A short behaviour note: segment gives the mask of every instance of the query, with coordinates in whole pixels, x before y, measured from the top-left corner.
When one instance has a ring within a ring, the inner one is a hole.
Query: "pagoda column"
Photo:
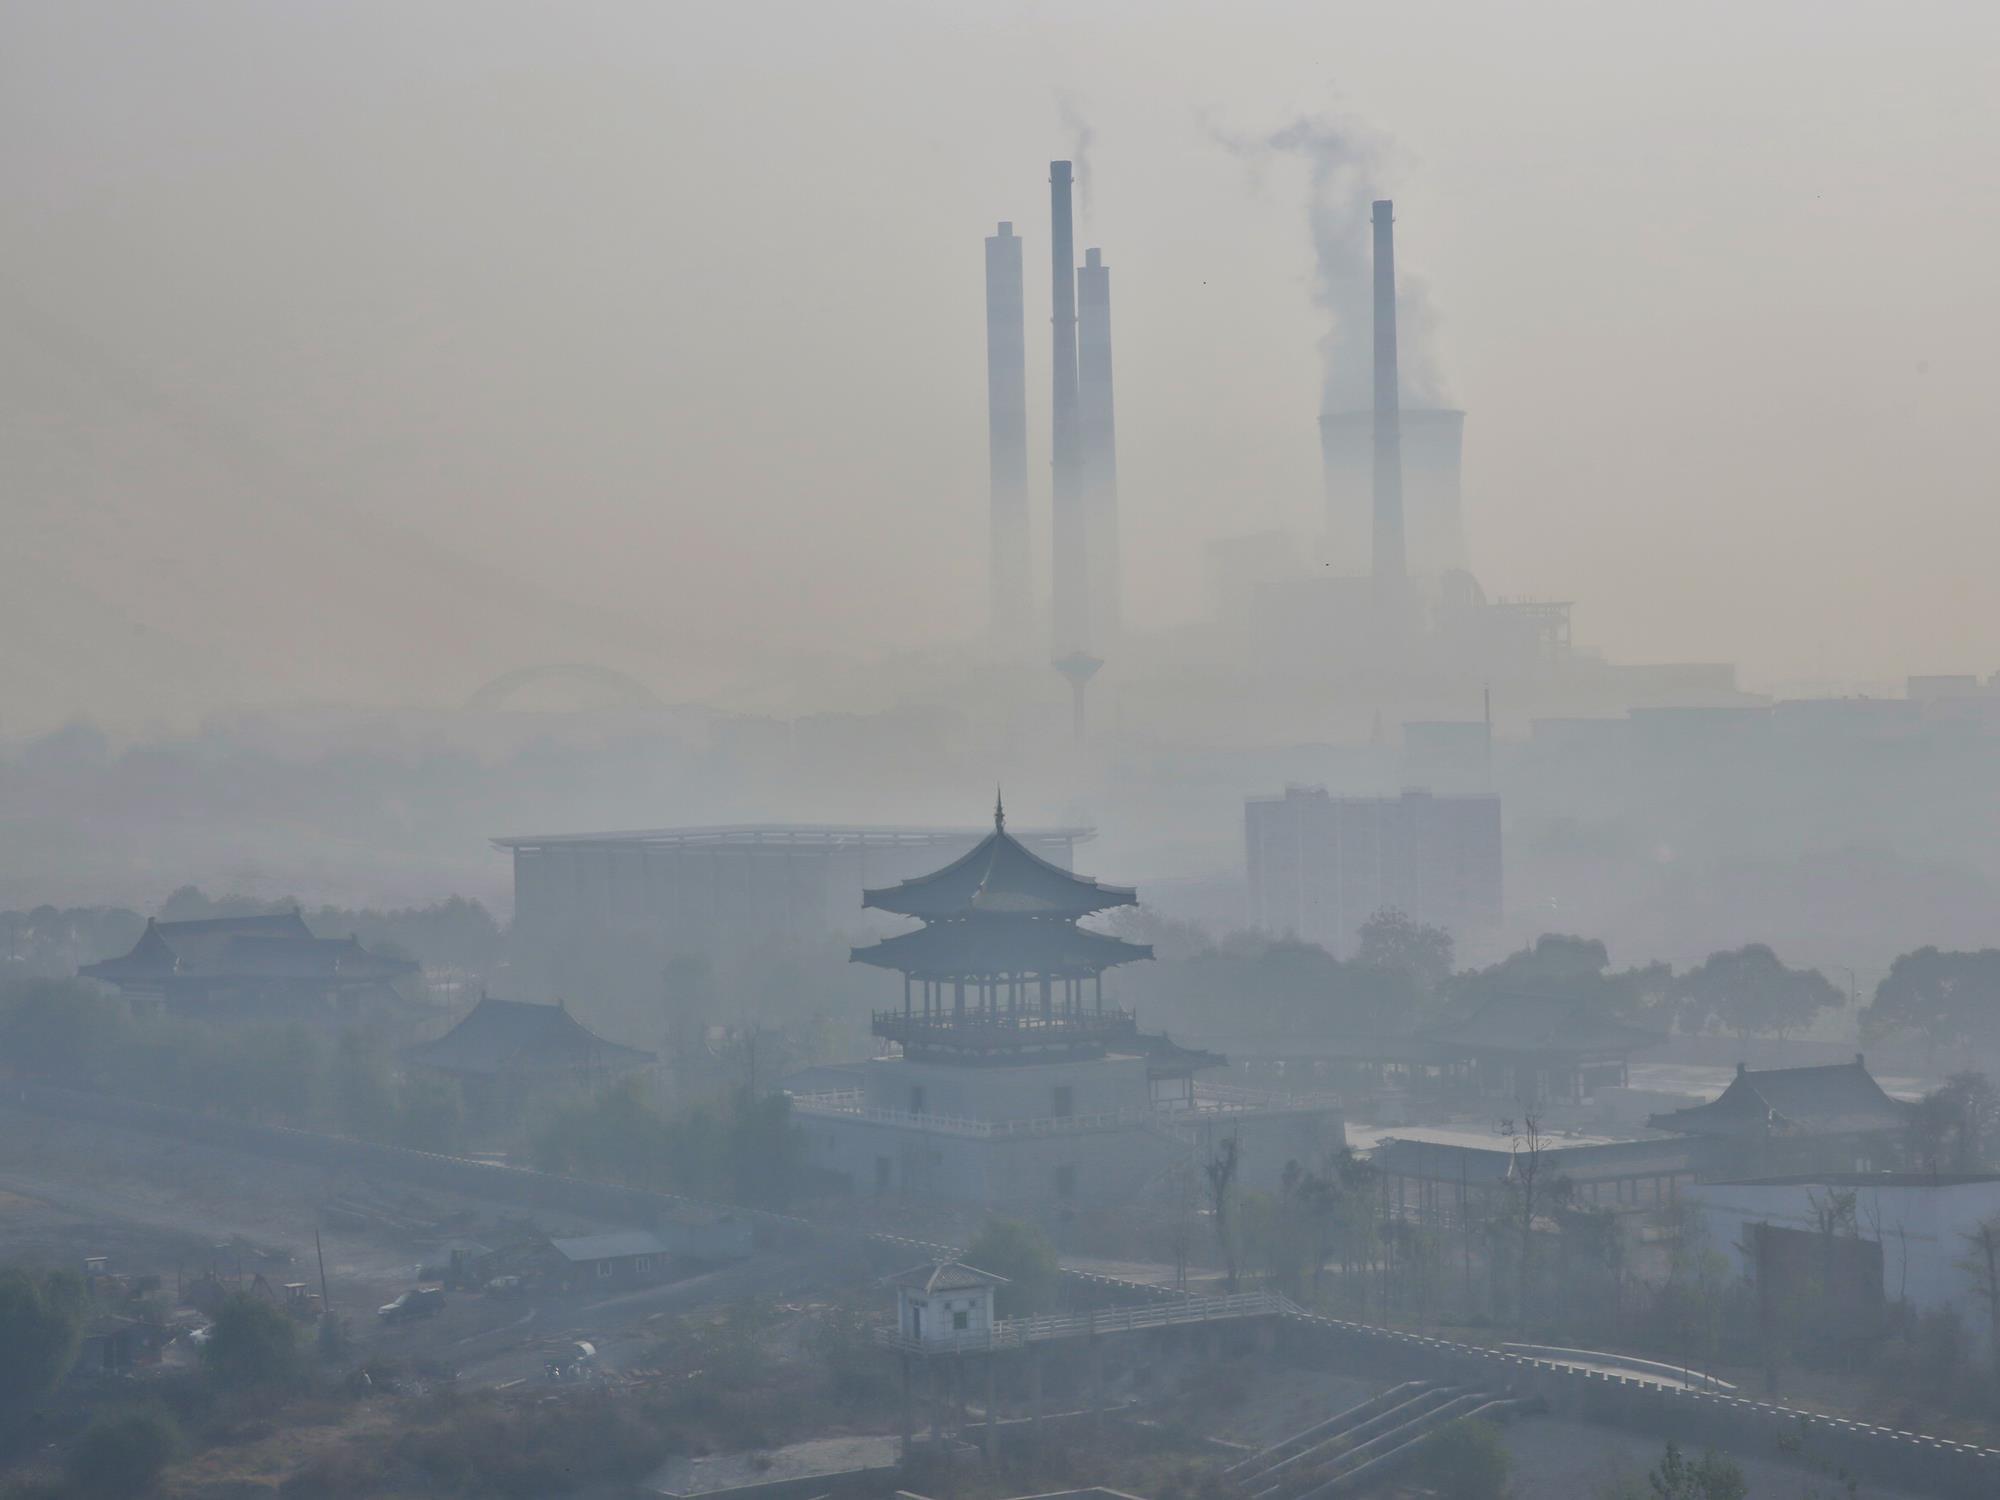
[[[906,971],[903,978],[904,1018],[907,1023],[912,1017],[912,988],[910,976]]]
[[[1042,1018],[1045,1022],[1051,1019],[1053,1009],[1051,976],[1045,971],[1039,975],[1040,1005]]]
[[[960,1021],[964,1020],[965,1008],[965,985],[963,977],[959,976],[954,979],[954,1020]]]

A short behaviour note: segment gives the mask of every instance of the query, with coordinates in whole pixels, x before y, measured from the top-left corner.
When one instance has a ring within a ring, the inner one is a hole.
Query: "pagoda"
[[[903,973],[903,1008],[873,1014],[873,1034],[896,1043],[911,1060],[1001,1063],[1103,1057],[1109,1044],[1137,1036],[1132,1013],[1104,1005],[1102,975],[1108,967],[1153,956],[1151,947],[1081,928],[1082,917],[1138,902],[1136,892],[1072,873],[1034,854],[1006,831],[1004,805],[996,795],[993,832],[964,856],[941,869],[888,888],[864,891],[863,906],[919,919],[923,927],[851,951],[851,960]]]

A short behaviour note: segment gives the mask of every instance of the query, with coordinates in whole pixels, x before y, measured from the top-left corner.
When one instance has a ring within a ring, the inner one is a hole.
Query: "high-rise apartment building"
[[[1417,921],[1446,928],[1458,939],[1498,922],[1502,906],[1502,841],[1499,797],[1492,795],[1440,796],[1413,790],[1391,798],[1332,798],[1324,788],[1292,786],[1279,796],[1250,798],[1246,803],[1247,862],[1252,923],[1260,929],[1320,944],[1339,955],[1352,954],[1360,927],[1377,912],[1395,908]]]

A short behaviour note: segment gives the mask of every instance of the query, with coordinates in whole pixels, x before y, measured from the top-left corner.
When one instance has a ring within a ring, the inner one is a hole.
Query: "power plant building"
[[[1488,794],[1444,796],[1413,790],[1392,798],[1332,798],[1324,788],[1292,786],[1281,795],[1248,799],[1245,811],[1248,883],[1253,926],[1318,944],[1339,955],[1353,952],[1361,926],[1378,913],[1392,909],[1461,937],[1497,924],[1502,912],[1502,839],[1499,797]]]

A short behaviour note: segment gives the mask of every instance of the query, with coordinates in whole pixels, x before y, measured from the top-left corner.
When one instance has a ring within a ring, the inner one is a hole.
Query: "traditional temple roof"
[[[405,1055],[416,1065],[458,1074],[482,1076],[592,1068],[630,1069],[651,1061],[655,1054],[602,1039],[571,1016],[563,1005],[520,1002],[482,997],[478,1005],[445,1036],[408,1050]]]
[[[1463,1022],[1435,1029],[1420,1040],[1454,1050],[1522,1055],[1551,1055],[1582,1058],[1616,1057],[1662,1041],[1658,1035],[1602,1015],[1593,1003],[1560,997],[1506,995],[1491,1000]]]
[[[904,972],[917,979],[946,979],[964,976],[1015,973],[1046,974],[1055,977],[1086,977],[1112,966],[1154,956],[1152,947],[1077,928],[1066,921],[1001,923],[959,922],[935,924],[852,950],[849,960]]]
[[[1130,888],[1109,886],[1072,872],[1039,857],[1006,832],[1004,809],[996,800],[994,831],[960,859],[930,874],[908,879],[893,887],[863,891],[863,905],[929,920],[984,914],[1076,918],[1113,907],[1137,904],[1136,892]]]
[[[1908,1120],[1909,1108],[1886,1094],[1868,1071],[1859,1053],[1851,1064],[1752,1071],[1739,1064],[1737,1074],[1723,1094],[1710,1103],[1650,1117],[1652,1128],[1705,1136],[1744,1136],[1766,1134],[1800,1136],[1853,1135],[1900,1129]]]
[[[274,980],[300,980],[338,984],[382,983],[413,973],[420,967],[412,960],[369,952],[354,938],[316,939],[297,911],[282,914],[175,922],[151,921],[129,954],[81,967],[80,975],[119,985],[145,985],[169,982],[225,984]]]
[[[962,1290],[972,1290],[1009,1284],[1009,1279],[957,1261],[948,1260],[919,1264],[888,1278],[893,1285],[925,1295]]]

